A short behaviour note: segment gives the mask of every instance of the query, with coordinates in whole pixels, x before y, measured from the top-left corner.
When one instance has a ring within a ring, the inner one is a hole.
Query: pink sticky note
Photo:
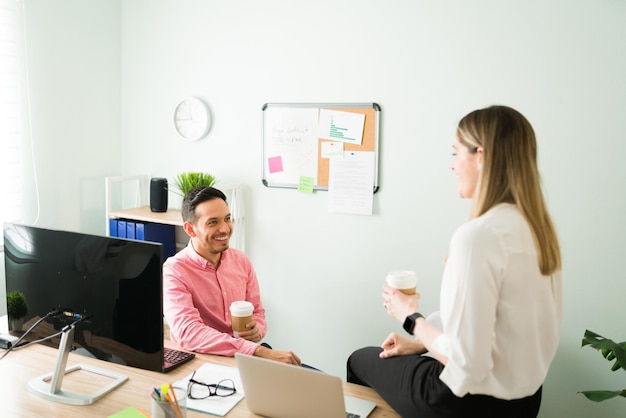
[[[272,157],[268,158],[269,169],[269,173],[283,172],[282,156],[276,156],[276,157]]]

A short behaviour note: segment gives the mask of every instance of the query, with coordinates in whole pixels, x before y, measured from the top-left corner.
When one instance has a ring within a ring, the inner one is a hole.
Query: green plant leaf
[[[615,362],[612,366],[611,370],[614,371],[620,368],[626,370],[626,342],[617,343],[598,334],[589,330],[586,330],[582,342],[582,348],[588,345],[600,351],[603,357],[609,361],[615,360]]]
[[[18,291],[13,291],[6,294],[7,302],[7,314],[10,319],[17,319],[24,318],[28,312],[28,304],[26,300],[25,296],[22,292]]]
[[[590,400],[596,402],[600,402],[619,396],[626,397],[626,389],[621,391],[583,391],[577,392],[582,394]]]
[[[175,185],[182,194],[184,196],[188,192],[195,187],[200,186],[213,186],[217,182],[217,178],[212,175],[208,173],[198,172],[184,172],[178,174],[175,179]]]
[[[582,347],[589,346],[599,351],[604,358],[609,361],[615,361],[611,368],[612,372],[621,369],[626,370],[626,342],[617,343],[598,334],[586,329],[582,342]],[[619,396],[626,397],[626,389],[619,391],[598,390],[592,391],[583,391],[577,392],[582,394],[590,400],[597,402],[601,402]]]

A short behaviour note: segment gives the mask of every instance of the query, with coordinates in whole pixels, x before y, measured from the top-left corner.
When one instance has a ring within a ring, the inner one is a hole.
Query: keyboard
[[[168,372],[173,369],[194,358],[196,354],[164,347],[163,366],[163,372]]]

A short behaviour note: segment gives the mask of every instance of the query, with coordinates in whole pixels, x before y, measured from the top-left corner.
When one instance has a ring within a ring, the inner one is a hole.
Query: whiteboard
[[[341,150],[347,152],[351,151],[370,152],[374,154],[373,193],[378,190],[378,164],[380,107],[375,103],[266,103],[263,107],[263,184],[268,187],[298,188],[302,178],[312,179],[314,190],[328,190],[330,161],[327,154],[333,145],[340,144]],[[338,127],[331,124],[330,131],[324,129],[325,116],[331,114],[339,119],[343,116],[345,125]],[[363,129],[359,134],[357,127]]]

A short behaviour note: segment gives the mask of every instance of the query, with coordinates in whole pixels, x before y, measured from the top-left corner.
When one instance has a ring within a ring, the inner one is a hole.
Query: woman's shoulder
[[[521,248],[534,248],[532,233],[527,221],[517,207],[513,204],[500,204],[495,206],[481,216],[467,222],[457,229],[453,238],[454,242],[473,248],[488,248],[495,249],[499,248],[500,251],[514,251]]]
[[[514,204],[503,203],[495,206],[482,215],[466,222],[457,229],[454,235],[459,239],[473,240],[484,239],[493,239],[494,237],[507,235],[514,231],[518,231],[521,226],[527,228],[527,224],[519,210]]]

